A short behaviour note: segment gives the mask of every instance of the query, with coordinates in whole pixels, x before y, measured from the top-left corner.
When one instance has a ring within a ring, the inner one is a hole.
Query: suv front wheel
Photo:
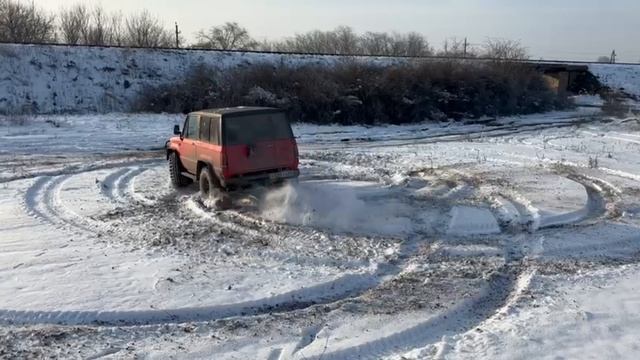
[[[188,185],[193,181],[191,179],[183,175],[182,176],[181,168],[178,156],[176,152],[171,152],[169,156],[169,168],[171,181],[173,186],[177,188],[184,187]]]

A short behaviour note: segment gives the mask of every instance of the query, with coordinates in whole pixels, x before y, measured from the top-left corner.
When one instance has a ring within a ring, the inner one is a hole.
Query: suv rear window
[[[284,113],[272,113],[270,114],[262,114],[250,115],[227,118],[223,120],[225,144],[228,145],[254,144],[258,142],[283,139],[290,139],[294,137],[289,123],[286,118]]]

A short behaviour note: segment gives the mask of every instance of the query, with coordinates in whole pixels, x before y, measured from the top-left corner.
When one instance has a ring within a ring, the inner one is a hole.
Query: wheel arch
[[[178,151],[175,149],[168,147],[166,149],[166,160],[169,160],[169,158],[172,153],[176,153],[178,160],[179,161],[180,161],[180,157]]]
[[[216,186],[221,187],[221,182],[214,170],[214,169],[213,165],[207,162],[200,160],[199,160],[197,164],[196,177],[199,181],[201,172],[204,168],[208,168],[211,179],[216,185]]]
[[[199,178],[202,170],[203,169],[206,167],[210,167],[210,164],[206,162],[199,160],[198,159],[196,173],[196,178]]]

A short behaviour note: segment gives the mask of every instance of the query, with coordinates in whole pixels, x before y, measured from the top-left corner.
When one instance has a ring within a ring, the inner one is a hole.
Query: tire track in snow
[[[530,241],[523,235],[511,240],[505,251],[505,264],[494,272],[488,277],[487,282],[479,294],[470,299],[463,301],[443,312],[407,329],[354,346],[334,351],[326,351],[331,348],[330,340],[326,338],[317,338],[318,343],[329,342],[329,347],[324,346],[321,354],[308,354],[302,349],[298,349],[295,359],[333,360],[342,359],[377,359],[403,351],[407,351],[440,341],[443,336],[460,334],[472,329],[484,321],[500,313],[510,304],[515,302],[526,289],[532,276],[532,270],[525,265],[526,254],[514,244]]]
[[[323,150],[334,149],[340,150],[353,147],[364,148],[374,148],[395,147],[422,144],[426,144],[442,142],[452,142],[464,140],[469,138],[500,137],[504,136],[558,128],[569,127],[592,122],[597,121],[598,117],[586,115],[577,119],[575,117],[571,118],[559,118],[555,121],[533,122],[526,124],[506,124],[493,127],[482,127],[478,129],[461,128],[438,133],[434,133],[423,135],[414,135],[399,139],[373,139],[369,141],[356,140],[338,143],[334,141],[330,142],[323,142],[307,143],[301,144],[301,150],[315,150],[319,148]]]
[[[589,131],[584,131],[584,130],[580,132],[595,138],[602,138],[620,141],[626,142],[638,145],[640,145],[640,138],[636,135],[630,134],[626,134],[615,132],[609,132],[600,134]]]
[[[582,185],[587,193],[587,201],[581,208],[571,212],[541,217],[539,229],[556,227],[560,227],[572,224],[576,224],[591,219],[595,219],[600,217],[607,213],[607,200],[605,199],[603,187],[599,185],[597,180],[591,180],[582,175],[572,174],[565,177]]]
[[[199,321],[213,320],[232,316],[257,315],[273,311],[272,307],[280,308],[289,311],[303,308],[310,305],[303,297],[302,300],[279,302],[268,299],[260,304],[249,304],[245,303],[219,307],[184,309],[149,311],[97,312],[32,312],[0,311],[0,321],[15,323],[44,320],[44,323],[118,325],[131,325],[155,323]],[[460,328],[469,323],[468,317],[477,319],[487,314],[491,314],[491,309],[500,308],[500,304],[507,303],[510,298],[517,295],[513,284],[520,282],[523,274],[513,271],[508,265],[490,277],[484,292],[473,300],[459,305],[446,314],[401,333],[372,344],[374,350],[362,348],[363,357],[375,357],[386,352],[389,347],[406,346],[413,347],[411,339],[424,342],[421,334],[426,332],[437,339],[437,334],[445,332],[452,328]],[[70,176],[64,176],[54,179],[39,179],[33,187],[28,190],[33,196],[26,196],[33,199],[34,213],[43,218],[56,213],[55,204],[60,205],[59,190]],[[379,281],[370,275],[363,275],[362,283],[369,283],[369,286],[375,286]],[[364,286],[346,295],[353,296],[371,287]],[[247,231],[246,226],[239,226],[232,220],[230,229],[237,225],[240,232]],[[326,354],[323,358],[340,358],[340,353]],[[251,235],[265,236],[261,231],[250,229]],[[44,207],[37,204],[36,198],[46,198]],[[330,302],[342,299],[344,294],[325,301]],[[122,173],[123,177],[131,172],[128,169]],[[265,232],[278,231],[275,228]]]
[[[123,203],[123,200],[121,196],[119,196],[119,189],[122,178],[133,170],[130,168],[124,168],[116,171],[110,174],[106,177],[100,183],[100,189],[102,194],[107,198],[112,201],[119,203]]]
[[[145,205],[154,205],[157,201],[148,199],[143,196],[136,193],[135,190],[134,183],[137,177],[150,169],[147,167],[139,166],[137,167],[131,167],[118,170],[108,175],[100,184],[102,194],[110,200],[119,204],[127,204],[133,202]]]
[[[136,190],[136,181],[139,177],[141,175],[146,172],[151,168],[147,167],[141,167],[135,170],[134,170],[127,182],[126,192],[131,199],[135,202],[144,205],[152,206],[158,203],[158,199],[150,199],[140,194]]]
[[[328,282],[284,293],[267,298],[233,304],[171,309],[137,310],[125,311],[56,311],[0,310],[0,323],[8,325],[22,325],[45,324],[70,325],[123,326],[133,326],[211,321],[240,316],[252,316],[272,313],[287,312],[306,308],[315,305],[328,304],[359,293],[375,285],[377,281],[374,276],[367,274],[350,274]]]
[[[86,165],[73,165],[60,169],[26,174],[0,179],[0,184],[16,181],[43,177],[53,177],[63,175],[77,175],[88,172],[100,170],[119,168],[135,165],[147,164],[152,165],[161,163],[165,160],[155,158],[155,159],[133,160],[129,161],[111,162]]]
[[[24,202],[25,212],[34,217],[59,229],[68,230],[79,230],[87,232],[94,233],[95,221],[65,209],[61,205],[60,192],[65,183],[70,179],[72,175],[60,175],[62,176],[52,177],[47,176],[41,177],[28,189],[25,195]]]
[[[614,216],[615,206],[619,191],[609,183],[599,178],[591,177],[573,171],[568,173],[558,175],[583,186],[587,195],[587,200],[581,208],[569,212],[557,214],[546,214],[542,212],[521,194],[513,190],[509,191],[499,190],[497,196],[494,196],[494,202],[498,207],[496,217],[504,219],[502,226],[507,228],[520,227],[525,231],[532,232],[543,229],[575,225],[590,220],[599,218],[605,215]],[[513,215],[513,208],[517,213]]]
[[[66,183],[77,174],[68,174],[53,177],[44,176],[37,179],[25,193],[23,204],[26,213],[35,218],[58,229],[69,231],[79,231],[94,236],[107,235],[125,240],[137,236],[135,229],[129,228],[123,230],[115,224],[111,224],[88,217],[67,208],[60,196]],[[126,201],[126,196],[121,188],[126,186],[127,178],[133,178],[138,171],[143,173],[144,169],[133,170],[128,168],[115,172],[108,176],[107,182],[113,185],[106,188],[100,185],[100,192],[114,201]]]

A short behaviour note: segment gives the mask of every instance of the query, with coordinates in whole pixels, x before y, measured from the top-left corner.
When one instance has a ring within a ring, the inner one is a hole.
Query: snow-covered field
[[[0,358],[58,358],[346,359],[609,358],[636,358],[640,350],[640,204],[640,120],[636,114],[615,120],[593,109],[500,119],[482,124],[428,124],[382,127],[333,127],[302,124],[293,127],[301,147],[301,181],[296,187],[253,189],[233,194],[234,208],[221,213],[203,206],[194,187],[180,192],[171,189],[161,147],[181,115],[151,115],[47,116],[0,120]]]

